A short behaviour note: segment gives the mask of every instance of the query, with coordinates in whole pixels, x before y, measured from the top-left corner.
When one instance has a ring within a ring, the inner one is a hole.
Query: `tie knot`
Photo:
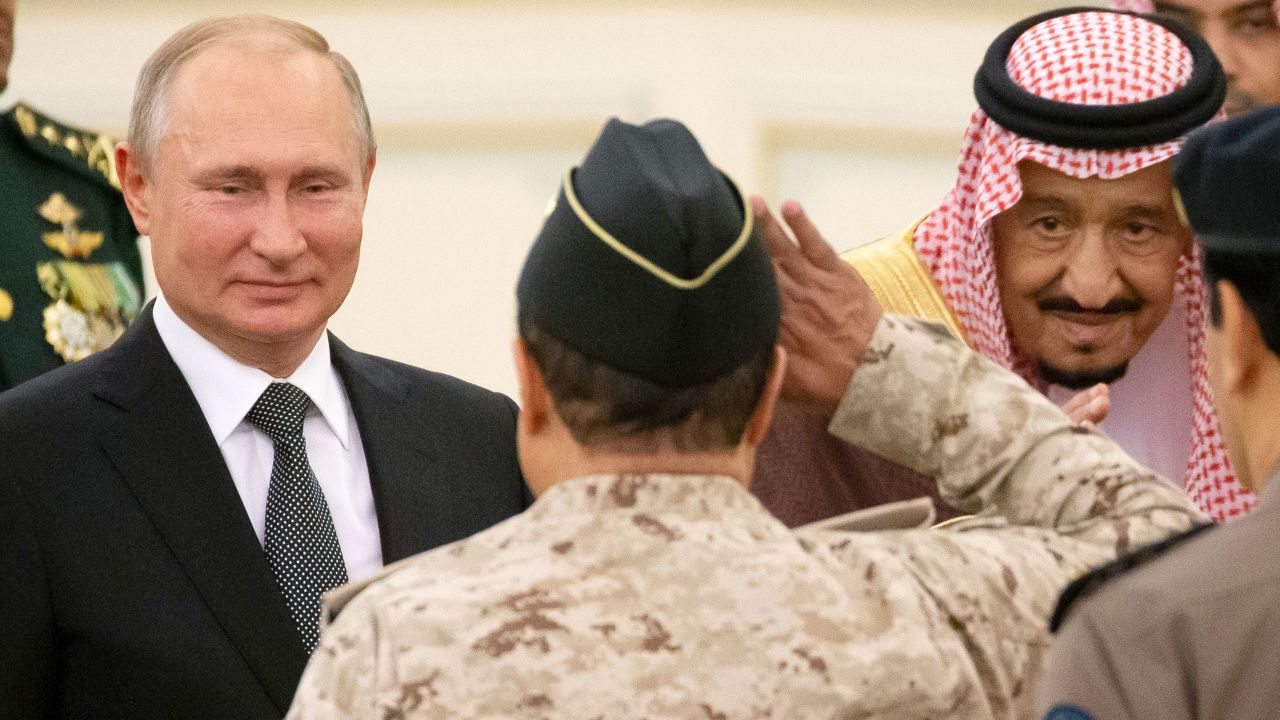
[[[246,420],[263,432],[274,441],[289,436],[301,436],[304,419],[311,402],[307,394],[295,385],[282,382],[272,382],[262,394],[246,416]]]

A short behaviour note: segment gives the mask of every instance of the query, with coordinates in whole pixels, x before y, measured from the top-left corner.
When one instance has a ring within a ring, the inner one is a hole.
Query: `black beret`
[[[1191,135],[1175,162],[1174,182],[1194,234],[1206,251],[1255,255],[1280,256],[1280,144],[1280,106],[1271,106],[1202,130]]]
[[[659,119],[638,127],[615,119],[610,120],[577,169],[570,169],[522,270],[516,291],[520,314],[566,345],[596,362],[670,388],[687,387],[720,378],[775,343],[780,322],[780,303],[770,258],[754,232],[751,214],[735,184],[710,163],[695,138],[680,122]]]
[[[1108,150],[1131,148],[1157,144],[1178,138],[1212,119],[1222,107],[1226,96],[1227,80],[1219,62],[1209,46],[1200,36],[1176,21],[1154,16],[1095,7],[1071,7],[1044,12],[1020,21],[1006,30],[991,44],[975,77],[974,92],[980,107],[994,121],[1002,127],[1021,136],[1062,147]],[[1136,16],[1165,28],[1179,39],[1189,50],[1193,64],[1191,75],[1184,86],[1168,94],[1142,102],[1112,105],[1094,105],[1062,102],[1039,96],[1022,88],[1008,75],[1007,60],[1016,42],[1024,33],[1042,23],[1055,18],[1080,13],[1110,13]]]

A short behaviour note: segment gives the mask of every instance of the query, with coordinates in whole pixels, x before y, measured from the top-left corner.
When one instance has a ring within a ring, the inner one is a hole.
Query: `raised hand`
[[[829,418],[833,415],[883,312],[869,287],[853,268],[839,258],[796,201],[786,201],[781,208],[781,214],[792,235],[775,219],[762,197],[752,196],[751,206],[760,235],[773,261],[782,300],[781,342],[788,353],[788,369],[782,396],[789,401],[804,406]]]

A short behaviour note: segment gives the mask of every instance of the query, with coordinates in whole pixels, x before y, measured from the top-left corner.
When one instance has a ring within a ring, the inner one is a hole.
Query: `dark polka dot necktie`
[[[274,458],[268,492],[264,546],[271,568],[308,652],[312,651],[318,641],[320,602],[323,593],[347,582],[346,568],[329,509],[317,479],[308,461],[302,423],[312,402],[303,390],[289,383],[271,383],[246,416],[246,420],[272,439],[274,446]]]

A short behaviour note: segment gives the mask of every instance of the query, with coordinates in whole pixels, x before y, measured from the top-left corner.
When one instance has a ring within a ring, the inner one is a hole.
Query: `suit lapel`
[[[107,354],[102,380],[95,390],[98,400],[125,411],[104,435],[104,450],[224,631],[283,714],[289,705],[308,658],[223,459],[195,397],[161,341],[149,306]]]
[[[448,484],[448,473],[441,472],[441,456],[431,439],[435,434],[420,415],[425,403],[409,402],[412,389],[408,381],[368,357],[353,351],[335,337],[330,336],[333,361],[347,390],[365,451],[375,503],[384,565],[453,540],[446,532],[448,524],[440,514],[447,511],[451,490]]]

